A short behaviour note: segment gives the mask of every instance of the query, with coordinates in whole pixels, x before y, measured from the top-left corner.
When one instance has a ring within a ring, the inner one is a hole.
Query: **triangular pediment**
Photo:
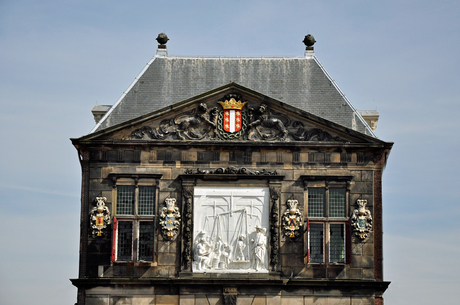
[[[385,143],[377,139],[352,130],[244,87],[233,82],[200,95],[129,121],[80,138],[79,141],[111,141],[148,142],[211,142],[215,143],[238,142],[270,143],[281,142],[300,143],[305,142],[338,143]]]

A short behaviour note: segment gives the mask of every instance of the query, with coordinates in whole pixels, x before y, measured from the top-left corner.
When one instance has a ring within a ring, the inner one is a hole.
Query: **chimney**
[[[376,110],[360,110],[358,111],[363,118],[373,131],[375,131],[376,130],[379,117],[379,112]]]
[[[92,112],[93,115],[96,123],[97,124],[108,111],[111,107],[110,105],[97,105],[93,107]]]

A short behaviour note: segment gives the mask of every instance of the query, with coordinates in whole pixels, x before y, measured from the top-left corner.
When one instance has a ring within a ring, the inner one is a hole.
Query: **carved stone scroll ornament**
[[[372,227],[372,221],[371,212],[365,208],[366,204],[367,204],[367,200],[361,199],[357,200],[358,209],[355,209],[351,218],[351,226],[356,236],[363,240],[367,237]]]
[[[160,214],[160,220],[159,222],[161,229],[162,234],[164,239],[169,240],[174,240],[177,236],[179,231],[180,223],[180,217],[179,208],[175,206],[176,200],[175,198],[166,198],[165,201],[166,206],[161,209]]]
[[[184,245],[183,252],[183,263],[184,269],[191,270],[192,264],[192,211],[193,191],[193,187],[188,186],[184,186],[182,191],[184,199],[184,208],[183,231],[183,247]]]
[[[288,237],[292,239],[296,238],[296,237],[300,236],[301,232],[302,222],[302,218],[300,210],[297,208],[298,204],[298,199],[297,201],[292,195],[291,198],[287,200],[287,204],[288,208],[283,215],[283,224],[284,234]]]
[[[278,175],[277,171],[276,170],[272,171],[269,171],[265,169],[259,170],[252,170],[245,168],[228,167],[226,168],[218,168],[214,170],[212,169],[201,169],[197,168],[196,170],[190,169],[186,169],[184,170],[184,174],[188,175],[203,174],[230,174],[253,175],[257,176],[272,175]]]
[[[90,224],[92,229],[92,233],[93,237],[106,235],[107,233],[106,231],[107,227],[111,222],[110,212],[108,208],[105,204],[107,197],[96,197],[96,207],[93,208],[90,213]]]
[[[294,139],[300,141],[322,141],[345,142],[338,137],[334,137],[332,136],[327,132],[320,129],[316,128],[309,130],[305,130],[304,128],[304,124],[301,122],[297,121],[292,124],[297,130],[296,132],[291,134]]]
[[[280,196],[280,187],[270,187],[270,198],[272,206],[270,222],[271,244],[270,242],[271,248],[270,263],[272,271],[276,271],[278,266],[279,260],[279,206],[278,204]]]

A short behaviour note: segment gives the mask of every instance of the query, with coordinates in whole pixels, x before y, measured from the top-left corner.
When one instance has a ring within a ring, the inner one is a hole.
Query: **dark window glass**
[[[132,260],[132,250],[133,228],[133,221],[118,221],[118,228],[117,235],[118,233],[117,244],[117,259],[123,261]]]
[[[324,217],[324,211],[325,193],[325,189],[323,188],[309,188],[308,191],[308,216],[311,217]]]
[[[345,240],[344,238],[345,234],[344,224],[330,224],[330,243],[329,247],[330,257],[330,263],[345,263]]]
[[[117,186],[117,204],[116,213],[119,215],[133,215],[134,213],[134,190],[135,190],[134,186]]]
[[[155,205],[155,187],[151,186],[140,186],[139,189],[138,213],[140,215],[154,215]]]
[[[346,217],[346,190],[342,188],[330,188],[329,191],[329,217]]]
[[[139,221],[139,246],[138,255],[140,261],[153,261],[154,247],[154,227],[152,221]]]
[[[323,245],[324,241],[324,229],[323,224],[310,223],[309,228],[309,240],[310,262],[315,263],[320,263],[324,262],[324,249]]]

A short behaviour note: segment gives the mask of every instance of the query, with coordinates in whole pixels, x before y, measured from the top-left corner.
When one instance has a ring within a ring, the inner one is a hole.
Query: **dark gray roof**
[[[198,95],[227,84],[233,82],[341,125],[375,137],[373,133],[357,111],[342,93],[314,55],[303,57],[273,58],[208,57],[188,57],[160,56],[156,55],[149,63],[129,88],[95,127],[92,132],[104,129]]]

